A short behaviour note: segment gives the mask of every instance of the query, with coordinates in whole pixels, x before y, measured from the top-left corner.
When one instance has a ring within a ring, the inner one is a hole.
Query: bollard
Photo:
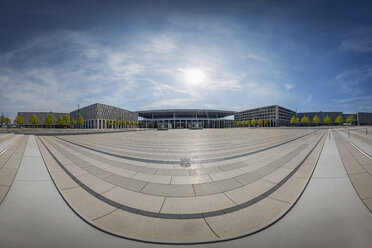
[[[368,128],[366,128],[366,136],[368,136]]]
[[[350,131],[348,131],[348,136],[350,139]]]

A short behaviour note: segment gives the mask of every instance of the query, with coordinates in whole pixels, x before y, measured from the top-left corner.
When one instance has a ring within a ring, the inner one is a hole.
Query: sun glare
[[[205,73],[203,71],[199,70],[188,70],[190,71],[186,71],[186,79],[188,83],[193,84],[198,84],[202,82],[205,78]]]

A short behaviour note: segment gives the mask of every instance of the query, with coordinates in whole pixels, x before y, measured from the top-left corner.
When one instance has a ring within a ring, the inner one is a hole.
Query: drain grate
[[[189,158],[182,158],[180,164],[181,167],[190,167],[191,166],[191,162]]]

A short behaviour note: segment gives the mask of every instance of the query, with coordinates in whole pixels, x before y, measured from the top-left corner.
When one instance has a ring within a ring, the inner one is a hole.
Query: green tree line
[[[329,116],[329,115],[326,116],[323,121],[316,115],[315,115],[311,121],[310,118],[306,116],[303,116],[301,120],[298,117],[292,116],[290,123],[292,125],[308,125],[311,123],[317,125],[319,125],[323,123],[327,125],[334,123],[340,125],[344,123],[344,120],[342,116],[341,115],[337,116],[333,123],[333,121],[332,120]],[[347,123],[352,124],[355,120],[353,114],[346,119],[346,121]]]

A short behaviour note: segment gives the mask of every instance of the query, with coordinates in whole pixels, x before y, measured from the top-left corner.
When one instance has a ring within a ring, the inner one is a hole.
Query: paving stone
[[[241,168],[242,167],[247,166],[247,164],[243,161],[239,161],[239,162],[228,164],[221,166],[218,167],[223,171],[228,171]]]
[[[235,206],[237,205],[229,199],[225,194],[221,193],[219,194],[210,195],[206,196],[188,197],[176,198],[178,197],[167,197],[164,202],[163,206],[161,210],[162,213],[183,214],[202,213],[212,211],[219,210]]]
[[[159,212],[164,201],[164,197],[145,194],[128,190],[118,187],[115,188],[104,193],[103,196],[111,200],[130,207],[146,211],[155,212]]]
[[[79,185],[74,181],[63,171],[52,171],[51,174],[55,183],[56,183],[59,189],[65,189],[69,188],[76,187]]]
[[[372,165],[364,165],[363,167],[371,176],[372,174]]]
[[[270,195],[270,197],[283,201],[290,203],[297,199],[297,198],[299,194],[302,190],[307,180],[306,178],[302,178],[292,177],[286,181],[282,186]]]
[[[304,163],[293,175],[295,177],[309,178],[310,177],[313,170],[315,166],[315,164],[308,163]]]
[[[68,164],[70,165],[65,165],[65,167],[72,175],[76,177],[78,176],[85,175],[89,174],[90,173],[82,169],[78,166],[74,164]]]
[[[148,194],[161,196],[182,197],[186,197],[195,196],[192,185],[182,184],[177,185],[177,184],[172,185],[168,184],[147,183],[145,187],[143,188],[141,192]]]
[[[236,189],[228,191],[225,192],[226,195],[237,204],[241,204],[251,200],[260,195],[264,193],[274,186],[275,186],[275,184],[263,180],[259,180],[252,183]]]
[[[136,172],[148,174],[153,175],[157,172],[158,169],[156,168],[150,168],[142,166],[132,165],[126,169],[134,171]]]
[[[196,196],[209,195],[219,193],[238,188],[242,186],[243,185],[234,179],[225,179],[227,180],[222,180],[220,181],[207,183],[201,184],[197,184],[193,185],[195,192]]]
[[[214,173],[222,172],[222,170],[218,167],[211,167],[207,168],[197,169],[189,170],[190,174],[190,176],[194,176],[203,175]],[[204,167],[204,164],[203,165]]]
[[[2,168],[1,170],[0,168],[0,185],[3,186],[11,186],[12,183],[17,172],[17,169],[6,168]]]
[[[283,167],[276,170],[264,177],[262,178],[264,179],[271,182],[276,184],[283,180],[286,176],[290,174],[292,171],[291,169],[285,168],[284,169]]]
[[[205,219],[161,219],[138,215],[121,210],[117,210],[112,213],[94,221],[98,225],[118,233],[122,233],[131,237],[134,237],[142,239],[177,241],[187,241],[208,240],[215,239],[216,235],[212,232],[204,220]]]
[[[91,220],[93,220],[97,218],[107,214],[117,209],[103,202],[90,194],[84,190],[80,187],[62,190],[63,195],[64,195],[69,203],[75,208],[85,217]]]
[[[241,175],[245,173],[243,170],[239,169],[235,169],[227,171],[226,171],[210,174],[209,175],[212,179],[214,181],[219,181],[235,177]]]
[[[174,176],[188,176],[190,175],[189,170],[177,169],[158,169],[155,174],[156,175]]]
[[[347,160],[342,162],[348,174],[355,174],[367,172],[366,171],[356,160]]]
[[[206,218],[206,220],[213,231],[221,238],[225,238],[245,234],[255,230],[263,226],[268,224],[274,220],[280,217],[283,212],[285,211],[289,204],[272,199],[267,198],[247,208],[227,214],[211,217]]]
[[[104,178],[104,180],[112,184],[126,189],[131,190],[138,192],[141,191],[146,184],[146,182],[141,181],[112,174],[112,175],[109,176]]]
[[[163,169],[174,169],[174,166],[176,165],[172,164],[161,164],[153,163],[150,163],[146,164],[147,169],[148,168]]]
[[[3,166],[2,168],[14,169],[18,169],[20,165],[22,159],[21,158],[17,158],[14,156],[12,156]]]
[[[114,185],[109,183],[90,174],[88,174],[86,175],[78,176],[77,179],[97,193],[100,194],[109,190],[117,186]]]
[[[369,210],[372,212],[372,198],[367,198],[369,199],[364,199],[363,201]]]
[[[99,168],[96,167],[92,165],[93,166],[85,167],[84,166],[84,170],[85,170],[90,173],[100,178],[105,178],[114,174],[106,170]]]
[[[110,167],[105,168],[105,170],[111,172],[111,173],[119,175],[125,177],[131,177],[137,173],[134,171],[129,170],[116,167],[112,166]]]
[[[265,164],[261,162],[257,162],[253,163],[250,163],[252,164],[239,168],[242,170],[246,172],[247,174],[247,172],[251,172],[260,168],[266,165],[267,164]]]
[[[156,183],[163,184],[169,184],[171,180],[171,176],[161,175],[152,175],[140,173],[137,173],[131,178],[146,182]]]
[[[1,203],[4,199],[9,189],[9,187],[5,186],[1,186],[0,184],[0,205]]]
[[[372,196],[372,177],[370,174],[366,173],[363,173],[359,174],[349,175],[350,178],[357,192],[362,200],[367,198],[371,198]]]
[[[199,184],[203,183],[212,182],[212,179],[207,175],[201,175],[199,176],[172,176],[171,183],[172,184]]]
[[[274,171],[267,167],[268,166],[270,166],[268,165],[264,167],[262,167],[257,169],[257,170],[235,177],[235,179],[241,183],[241,184],[246,185],[258,180],[267,175],[272,171]]]

